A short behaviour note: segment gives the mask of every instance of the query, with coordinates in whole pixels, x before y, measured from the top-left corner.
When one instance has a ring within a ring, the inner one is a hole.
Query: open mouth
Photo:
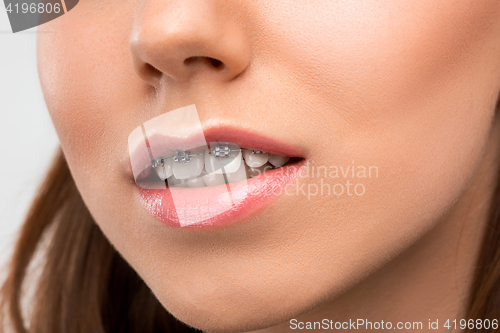
[[[144,170],[136,179],[136,183],[142,188],[154,188],[153,184],[164,181],[167,187],[184,187],[195,188],[215,186],[225,184],[234,183],[262,175],[269,171],[293,165],[300,162],[303,158],[272,154],[259,150],[241,148],[233,143],[210,143],[210,149],[179,150],[171,156],[157,158],[151,161],[151,167]]]
[[[243,219],[259,210],[284,191],[285,187],[299,174],[299,169],[305,163],[303,158],[271,154],[261,150],[241,149],[234,144],[220,143],[211,144],[211,150],[201,150],[177,151],[174,155],[153,159],[149,166],[137,179],[143,204],[147,211],[167,226],[201,230],[225,227]],[[217,146],[219,151],[229,156],[216,156],[213,152]],[[223,148],[228,146],[232,147],[229,152]]]
[[[136,179],[143,205],[149,213],[167,226],[201,230],[219,228],[231,225],[257,212],[285,192],[286,186],[299,175],[300,169],[305,163],[304,158],[269,153],[263,150],[240,148],[235,144],[224,142],[212,142],[209,149],[178,150],[173,154],[149,160],[148,166]]]
[[[284,192],[286,186],[299,175],[299,169],[306,163],[300,150],[288,144],[260,134],[239,128],[218,125],[213,127],[203,128],[194,105],[186,107],[165,113],[150,120],[133,130],[129,137],[130,167],[143,205],[150,214],[166,225],[172,227],[186,227],[202,229],[218,228],[232,224],[256,212]]]

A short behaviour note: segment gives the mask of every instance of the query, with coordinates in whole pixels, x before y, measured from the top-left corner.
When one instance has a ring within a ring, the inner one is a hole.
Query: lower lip
[[[285,193],[286,186],[298,176],[304,161],[278,169],[271,170],[257,177],[228,185],[227,184],[200,188],[169,188],[161,190],[139,189],[143,205],[150,214],[169,227],[199,229],[215,229],[231,225],[257,212],[268,204],[279,195]],[[180,208],[178,212],[175,207]]]

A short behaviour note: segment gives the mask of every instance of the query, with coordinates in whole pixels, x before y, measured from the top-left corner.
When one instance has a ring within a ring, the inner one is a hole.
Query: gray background
[[[20,33],[12,34],[6,11],[3,2],[0,5],[0,149],[1,156],[0,171],[0,266],[0,283],[5,272],[3,268],[10,253],[18,231],[24,217],[37,189],[41,182],[58,145],[58,140],[45,105],[38,78],[36,63],[36,28],[30,29]],[[39,33],[51,33],[44,30],[43,25],[38,28]]]

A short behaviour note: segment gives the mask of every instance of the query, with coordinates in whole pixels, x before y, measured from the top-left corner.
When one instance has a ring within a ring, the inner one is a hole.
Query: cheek
[[[124,146],[117,138],[126,138],[134,125],[134,119],[141,107],[142,93],[140,83],[133,71],[128,46],[129,33],[132,22],[132,1],[119,6],[119,12],[115,5],[101,6],[97,2],[89,1],[78,5],[68,14],[47,24],[47,29],[57,32],[38,36],[38,58],[39,74],[46,102],[74,178],[82,194],[103,192],[101,188],[116,180],[117,168],[113,166],[123,164]]]
[[[369,214],[378,210],[380,219],[388,219],[387,212],[395,213],[397,219],[417,213],[422,217],[422,207],[426,207],[426,218],[440,216],[458,197],[471,177],[483,153],[493,117],[494,104],[499,90],[500,62],[497,58],[500,53],[500,6],[498,1],[476,1],[438,2],[428,0],[397,2],[393,1],[329,2],[314,7],[304,4],[286,5],[286,1],[266,3],[259,14],[268,19],[265,31],[272,30],[271,43],[277,59],[284,59],[282,65],[296,83],[303,88],[307,110],[318,118],[308,129],[309,133],[322,133],[316,137],[315,162],[320,165],[367,165],[379,166],[380,179],[364,181],[377,197],[369,196],[360,199],[357,212]],[[318,198],[324,205],[332,205],[327,198]],[[394,204],[394,195],[397,195],[400,206]]]
[[[360,132],[394,124],[398,128],[418,119],[414,127],[424,123],[438,123],[445,117],[460,117],[459,125],[478,115],[470,115],[469,110],[478,105],[465,107],[466,112],[455,112],[464,109],[463,102],[472,100],[483,101],[486,96],[489,104],[495,96],[491,95],[498,84],[498,63],[500,2],[492,0],[481,2],[464,0],[453,3],[427,1],[365,1],[361,4],[349,2],[325,2],[313,7],[306,4],[291,5],[285,0],[260,5],[259,15],[265,18],[260,41],[261,51],[275,53],[270,59],[279,59],[280,66],[290,79],[303,89],[304,104],[332,128],[341,128],[343,132]]]

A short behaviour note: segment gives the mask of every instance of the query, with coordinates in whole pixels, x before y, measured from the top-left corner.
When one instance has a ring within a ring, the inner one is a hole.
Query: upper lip
[[[203,133],[208,146],[212,142],[228,142],[233,143],[243,148],[255,150],[260,150],[269,153],[283,156],[304,158],[304,152],[300,149],[287,143],[283,142],[262,134],[253,132],[246,129],[229,126],[211,126],[203,128]],[[148,138],[149,141],[158,140],[164,140],[170,143],[178,143],[180,148],[184,145],[189,145],[190,138],[185,138],[169,137],[156,135]],[[142,155],[138,147],[131,153],[128,170],[129,174],[133,179],[133,175],[130,161],[138,158]],[[164,157],[166,156],[153,156],[153,158]]]

